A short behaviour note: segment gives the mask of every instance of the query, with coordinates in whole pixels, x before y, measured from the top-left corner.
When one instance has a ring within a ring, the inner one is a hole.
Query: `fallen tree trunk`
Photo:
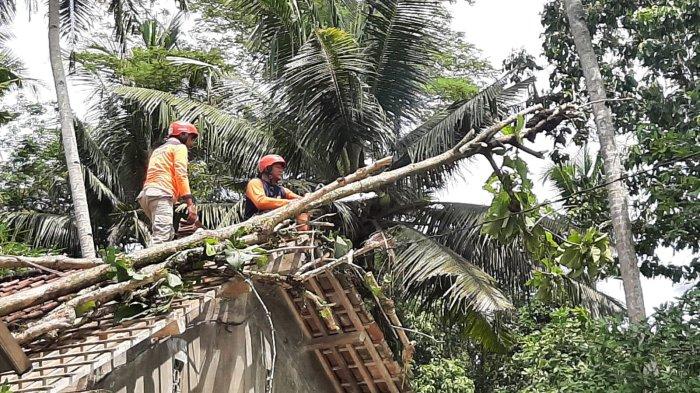
[[[20,345],[28,343],[37,338],[48,333],[72,327],[79,323],[77,309],[84,306],[90,302],[94,302],[93,307],[106,303],[125,293],[131,292],[166,277],[169,268],[178,265],[187,259],[188,255],[192,253],[202,255],[204,251],[201,246],[175,255],[164,262],[146,266],[138,271],[140,278],[113,284],[79,295],[67,301],[41,319],[31,324],[24,330],[13,335]],[[370,240],[361,248],[357,250],[350,250],[346,255],[305,273],[282,276],[273,273],[247,272],[241,272],[245,276],[256,277],[256,273],[261,274],[264,281],[282,282],[290,284],[294,282],[301,284],[305,281],[317,275],[335,268],[343,264],[352,264],[354,256],[362,256],[376,249],[385,247],[386,243]],[[309,247],[290,247],[282,250]]]
[[[150,265],[138,271],[141,277],[109,285],[77,296],[67,301],[41,319],[31,324],[21,332],[14,334],[15,339],[21,345],[50,332],[74,326],[78,321],[77,309],[81,307],[90,308],[85,306],[90,302],[94,302],[93,308],[112,300],[118,296],[138,289],[166,277],[169,268],[187,259],[190,253],[202,254],[204,251],[202,247],[188,250],[188,253],[178,254],[176,258],[172,257],[161,263]]]
[[[123,256],[137,268],[161,261],[178,252],[199,244],[207,238],[213,238],[221,240],[230,238],[242,230],[251,234],[239,239],[248,244],[259,244],[266,235],[271,232],[275,225],[296,215],[291,213],[284,215],[275,214],[273,218],[269,218],[273,211],[250,219],[242,223],[216,230],[205,230],[184,238],[161,244]],[[53,282],[40,286],[22,291],[0,299],[0,317],[16,311],[50,299],[54,299],[94,285],[107,279],[112,267],[105,264],[100,264],[95,267],[67,275]],[[320,198],[332,191],[343,186],[367,177],[391,164],[391,157],[386,157],[358,170],[354,173],[338,180],[292,203],[302,205]],[[53,257],[34,258],[37,264],[50,262]]]
[[[571,105],[565,105],[553,110],[544,110],[544,119],[521,135],[512,135],[493,138],[496,133],[522,116],[541,110],[541,106],[537,105],[524,110],[488,127],[471,139],[471,132],[453,148],[437,156],[374,176],[369,176],[392,164],[392,157],[384,158],[299,199],[293,201],[281,208],[252,218],[242,223],[216,230],[209,230],[198,232],[188,237],[158,245],[123,256],[131,262],[136,269],[162,261],[176,253],[200,244],[207,238],[228,239],[241,231],[248,234],[239,239],[248,244],[258,244],[264,241],[276,225],[303,212],[359,192],[364,192],[388,185],[408,176],[419,173],[484,152],[493,147],[508,144],[516,147],[522,138],[534,135],[551,126],[552,122],[564,120],[562,114],[566,115],[576,109]],[[0,316],[52,299],[75,292],[106,280],[111,270],[111,266],[103,264],[92,268],[68,275],[48,284],[22,291],[0,299]]]

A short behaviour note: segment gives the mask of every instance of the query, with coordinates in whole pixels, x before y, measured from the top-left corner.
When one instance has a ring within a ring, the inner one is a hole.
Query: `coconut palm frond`
[[[405,224],[435,238],[436,242],[449,248],[477,266],[496,280],[502,288],[514,298],[521,297],[530,291],[526,283],[531,277],[532,263],[519,247],[517,242],[507,245],[503,245],[496,240],[481,234],[481,223],[489,206],[461,203],[453,203],[439,202],[405,212],[403,218]]]
[[[95,2],[90,0],[60,0],[59,11],[61,30],[62,35],[68,38],[71,42],[75,42],[81,33],[87,31],[93,20],[96,14]]]
[[[298,121],[297,127],[300,143],[323,158],[329,158],[329,154],[337,157],[345,149],[351,146],[386,146],[393,136],[386,123],[383,111],[371,95],[367,93],[363,78],[369,66],[354,38],[348,33],[336,28],[316,29],[312,38],[306,42],[297,55],[289,63],[285,69],[283,80],[284,97],[283,102],[283,112],[294,116]]]
[[[482,270],[456,253],[416,230],[403,226],[391,228],[390,233],[397,245],[396,260],[392,272],[400,281],[407,297],[417,300],[425,307],[429,307],[446,321],[464,323],[464,331],[473,334],[473,338],[480,339],[495,346],[503,340],[496,339],[500,334],[493,329],[496,316],[513,308],[511,301],[496,287],[496,281]]]
[[[472,98],[454,103],[446,109],[437,113],[421,125],[403,137],[397,144],[397,152],[400,158],[398,162],[405,164],[426,159],[450,149],[463,138],[473,129],[477,131],[482,127],[488,125],[495,119],[505,116],[509,107],[515,98],[520,96],[532,83],[530,79],[505,87],[506,79],[502,78],[490,86],[482,90]]]
[[[4,46],[8,41],[14,38],[14,35],[7,29],[0,27],[0,96],[12,90],[24,87],[30,87],[34,89],[42,84],[36,80],[26,76],[26,66],[22,60],[14,53]]]
[[[139,210],[129,210],[125,211],[121,211],[121,216],[117,222],[110,228],[107,239],[110,246],[124,246],[128,244],[137,243],[145,245],[150,243],[151,236],[148,224],[139,218]]]
[[[345,203],[336,201],[331,204],[332,211],[337,214],[337,222],[339,222],[342,233],[352,239],[354,239],[360,227],[360,220],[357,214]]]
[[[81,165],[82,170],[85,181],[86,189],[93,193],[98,200],[102,201],[106,200],[110,202],[114,207],[118,206],[122,203],[119,199],[106,184],[101,181],[91,170],[84,165]]]
[[[39,248],[52,249],[60,251],[67,251],[73,253],[79,251],[79,242],[76,228],[73,219],[67,215],[61,215],[31,211],[22,211],[18,212],[12,212],[0,213],[0,222],[4,223],[10,231],[13,240],[19,241]]]
[[[120,199],[124,199],[124,191],[119,178],[117,170],[111,161],[92,137],[82,122],[76,120],[75,125],[76,137],[81,159],[84,165],[84,174],[90,186],[97,194],[100,201],[105,195],[116,207]],[[89,174],[85,174],[86,170]]]
[[[243,200],[238,202],[228,203],[202,203],[197,205],[200,221],[205,228],[214,229],[235,224],[243,221],[245,209]]]
[[[222,74],[222,78],[213,81],[210,92],[211,101],[216,102],[216,106],[220,108],[230,108],[243,117],[254,121],[269,115],[268,112],[274,111],[275,108],[268,107],[270,99],[270,93],[266,87],[256,84],[252,81],[239,75],[229,73]]]
[[[234,0],[231,5],[240,10],[241,15],[246,15],[251,18],[254,25],[248,44],[253,51],[265,54],[265,59],[267,74],[272,77],[278,76],[286,64],[297,52],[304,42],[310,27],[307,18],[311,13],[301,14],[298,2],[282,0]]]
[[[422,97],[422,92],[429,78],[429,65],[433,61],[432,54],[436,52],[439,34],[434,25],[435,16],[439,11],[441,6],[439,1],[411,0],[373,0],[368,2],[370,6],[361,43],[368,48],[368,55],[374,72],[368,75],[368,84],[372,93],[391,119],[395,121],[402,117],[414,120],[418,114],[416,105]]]
[[[7,24],[11,23],[15,15],[16,9],[16,5],[14,0],[0,0],[0,24]]]
[[[438,295],[449,300],[448,306],[455,311],[470,309],[488,315],[499,311],[511,309],[512,305],[505,295],[497,288],[496,281],[482,270],[453,251],[420,232],[404,226],[398,226],[389,231],[400,249],[397,255],[396,270],[402,278],[404,285],[409,292],[416,291],[426,295],[425,291],[433,291],[424,283],[440,281],[446,291]]]
[[[231,176],[245,176],[255,165],[258,159],[268,151],[272,141],[268,132],[256,125],[242,118],[235,117],[212,106],[192,99],[178,97],[170,93],[152,89],[122,86],[115,89],[115,93],[138,104],[143,112],[148,115],[157,114],[161,129],[166,129],[170,122],[177,120],[182,120],[194,122],[202,132],[202,140],[211,156],[224,158],[229,163],[232,170]]]
[[[177,13],[170,21],[167,26],[163,26],[158,23],[158,21],[153,19],[142,22],[139,29],[144,43],[147,47],[161,47],[167,49],[173,49],[177,43],[182,23],[183,13]]]
[[[127,37],[135,32],[136,32],[141,23],[139,16],[143,14],[144,9],[142,0],[110,0],[108,10],[112,15],[115,23],[114,34],[115,37],[121,46],[121,51],[126,51]]]
[[[548,277],[550,283],[545,290],[542,290],[537,294],[546,301],[575,306],[580,306],[589,310],[594,317],[598,317],[608,315],[619,315],[625,312],[625,306],[619,301],[585,284],[564,275],[554,275],[546,272],[538,271],[538,273]]]

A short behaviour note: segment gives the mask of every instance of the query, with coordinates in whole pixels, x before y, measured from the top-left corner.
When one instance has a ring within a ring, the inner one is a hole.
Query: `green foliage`
[[[223,251],[223,256],[226,263],[232,268],[237,271],[241,271],[244,267],[248,266],[255,265],[259,268],[264,268],[269,262],[268,251],[258,246],[248,246],[244,243],[240,241],[233,242],[231,241],[226,241]],[[208,250],[207,254],[208,256],[216,255],[216,250],[212,247],[211,249],[213,253],[210,255]]]
[[[437,358],[432,360],[430,363],[418,366],[416,371],[417,377],[411,381],[416,393],[474,393],[474,382],[468,377],[468,373],[464,363],[454,359]]]
[[[31,256],[40,256],[49,254],[52,250],[31,247],[30,245],[13,240],[10,230],[5,223],[0,223],[0,255]],[[12,269],[0,268],[0,277],[24,271],[24,268],[16,269]]]
[[[416,342],[416,349],[411,366],[410,379],[411,386],[414,391],[431,391],[440,392],[444,389],[450,389],[454,377],[459,383],[454,385],[458,392],[488,392],[492,390],[498,369],[502,363],[507,358],[508,354],[497,354],[484,349],[478,342],[465,337],[460,328],[454,325],[444,325],[429,312],[425,310],[416,309],[409,304],[398,302],[397,309],[404,324],[421,333],[406,332],[410,338]]]
[[[95,300],[89,300],[88,302],[82,303],[75,307],[75,312],[77,317],[83,316],[84,315],[95,309],[97,305]]]
[[[353,248],[352,241],[339,235],[337,235],[334,240],[334,258],[339,258],[345,255]]]
[[[508,346],[508,335],[496,326],[499,315],[513,308],[511,302],[497,286],[493,278],[448,247],[442,245],[416,230],[401,226],[391,228],[390,233],[399,246],[396,253],[395,265],[391,266],[392,278],[405,290],[399,296],[405,300],[412,299],[419,304],[421,310],[429,310],[440,320],[459,329],[461,335],[472,338],[494,351],[501,351]]]
[[[173,300],[179,297],[183,297],[187,283],[184,282],[177,270],[171,269],[165,276],[148,287],[142,288],[134,292],[124,295],[118,305],[114,313],[114,317],[116,321],[121,321],[130,320],[150,315],[155,315],[167,313],[171,310],[171,305]],[[139,279],[139,277],[133,275],[128,279]]]
[[[4,223],[0,223],[0,255],[30,256],[39,256],[48,254],[51,250],[34,248],[26,244],[14,241],[9,228]]]
[[[579,233],[576,229],[572,229],[566,239],[559,247],[560,254],[556,261],[558,263],[569,269],[569,276],[575,279],[583,278],[584,282],[593,283],[598,279],[601,268],[611,264],[613,260],[608,238],[607,234],[601,233],[595,228],[590,228],[583,234]]]
[[[101,251],[103,261],[112,267],[110,274],[119,282],[128,281],[132,279],[139,280],[144,278],[143,274],[138,273],[134,270],[132,262],[121,254],[119,254],[117,249],[113,247],[109,247],[106,249]]]
[[[203,88],[207,86],[206,75],[201,67],[189,66],[174,64],[172,58],[185,58],[202,62],[218,67],[223,71],[228,70],[219,51],[215,49],[208,51],[180,49],[167,49],[158,45],[145,48],[134,48],[128,57],[123,58],[115,54],[95,51],[79,52],[75,54],[75,60],[88,71],[94,73],[111,71],[116,78],[122,79],[123,83],[140,87],[173,92],[184,91],[188,89]]]
[[[700,343],[700,290],[694,289],[685,294],[676,304],[661,306],[654,315],[650,326],[643,324],[628,326],[616,320],[593,321],[587,311],[579,308],[553,310],[544,326],[532,320],[543,320],[542,314],[522,313],[520,323],[522,334],[518,339],[513,357],[501,369],[503,375],[498,380],[498,392],[637,392],[644,391],[667,392],[694,392],[700,388],[700,367],[698,347]]]
[[[14,37],[4,28],[0,27],[0,98],[13,91],[22,87],[26,84],[27,80],[23,75],[25,67],[22,61],[17,57],[10,50],[5,47],[5,42]],[[8,108],[2,103],[0,103],[0,126],[9,122],[20,114]],[[3,5],[0,5],[0,14],[2,14],[2,9]]]
[[[208,238],[204,240],[205,254],[206,256],[211,257],[217,254],[217,249],[216,251],[215,245],[218,244],[218,240],[214,238]]]
[[[51,213],[66,213],[70,208],[70,194],[67,182],[67,175],[58,134],[53,130],[42,128],[35,129],[33,133],[22,136],[5,147],[10,151],[8,158],[0,163],[0,171],[3,175],[0,184],[0,211],[11,211],[23,209],[28,209]],[[36,116],[43,114],[44,108],[37,108]]]
[[[453,77],[438,77],[431,81],[426,88],[428,94],[435,95],[446,101],[452,102],[471,98],[478,93],[479,89],[474,83],[465,78]]]
[[[484,188],[495,196],[486,216],[485,224],[481,229],[482,233],[493,237],[505,244],[515,241],[521,242],[528,253],[539,266],[532,272],[532,278],[528,283],[537,290],[536,296],[543,301],[565,304],[583,305],[589,308],[594,314],[619,312],[621,308],[617,302],[591,288],[598,279],[605,277],[610,270],[613,261],[608,236],[593,225],[581,234],[576,228],[571,228],[567,237],[563,238],[559,233],[564,231],[560,228],[553,230],[544,226],[544,221],[555,212],[549,206],[536,204],[536,198],[532,192],[533,183],[528,177],[528,169],[524,161],[517,157],[514,159],[504,156],[502,168],[496,168],[496,172],[487,182]],[[509,134],[518,135],[523,126],[524,121],[518,119],[517,124],[504,131]]]

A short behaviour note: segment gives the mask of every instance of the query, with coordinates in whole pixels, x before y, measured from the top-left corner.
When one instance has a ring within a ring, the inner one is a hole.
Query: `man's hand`
[[[196,205],[192,204],[189,204],[187,208],[188,215],[187,216],[187,221],[190,225],[191,224],[196,222],[198,218]]]

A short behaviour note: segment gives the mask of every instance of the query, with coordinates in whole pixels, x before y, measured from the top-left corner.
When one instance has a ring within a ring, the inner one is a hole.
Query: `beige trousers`
[[[142,209],[149,218],[151,222],[152,239],[149,246],[166,242],[172,240],[174,236],[173,217],[173,201],[171,196],[160,192],[150,192],[151,188],[141,192],[137,199]]]

